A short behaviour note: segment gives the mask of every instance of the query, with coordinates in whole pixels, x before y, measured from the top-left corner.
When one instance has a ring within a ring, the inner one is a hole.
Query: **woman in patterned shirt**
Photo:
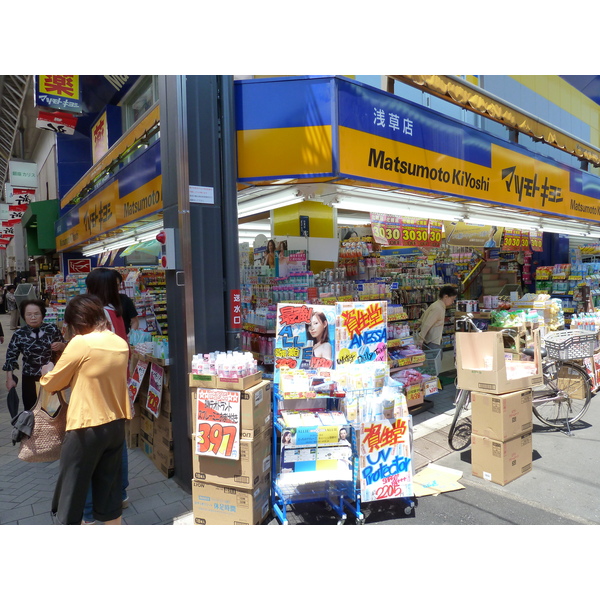
[[[7,348],[6,359],[3,369],[6,373],[6,385],[7,391],[16,386],[13,376],[13,371],[19,368],[18,358],[21,354],[23,358],[22,387],[22,397],[25,410],[31,410],[37,401],[36,382],[40,379],[42,366],[52,361],[52,352],[62,352],[66,346],[65,340],[56,325],[43,322],[46,312],[46,308],[44,302],[40,300],[24,300],[20,306],[20,313],[26,324],[15,331]]]

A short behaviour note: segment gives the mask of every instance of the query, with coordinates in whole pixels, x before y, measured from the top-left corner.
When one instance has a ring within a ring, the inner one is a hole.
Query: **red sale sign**
[[[91,272],[91,259],[68,259],[68,274],[80,274],[87,273]]]
[[[196,437],[195,450],[196,454],[235,460],[239,460],[239,434],[241,393],[237,391],[214,389],[196,388]]]

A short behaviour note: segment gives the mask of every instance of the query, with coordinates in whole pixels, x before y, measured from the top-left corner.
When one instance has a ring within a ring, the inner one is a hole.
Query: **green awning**
[[[57,198],[52,200],[40,201],[31,203],[24,214],[21,222],[26,232],[27,242],[27,250],[28,256],[34,256],[56,251],[55,222],[58,218],[59,210],[59,202]]]

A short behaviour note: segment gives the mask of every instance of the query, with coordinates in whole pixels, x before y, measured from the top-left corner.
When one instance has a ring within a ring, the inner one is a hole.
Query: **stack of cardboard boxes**
[[[541,356],[538,349],[533,363],[517,361],[513,354],[505,351],[502,334],[498,332],[456,333],[457,383],[459,388],[471,390],[472,428],[471,462],[473,475],[503,485],[530,471],[532,467],[532,388],[542,384]],[[516,378],[518,371],[525,375]]]
[[[196,439],[193,435],[193,467],[192,494],[194,523],[210,525],[261,524],[267,517],[270,510],[272,432],[271,382],[261,380],[261,373],[235,380],[227,380],[212,376],[190,374],[190,381],[193,422],[196,423],[196,402],[197,388],[240,390],[240,451],[238,460],[196,454]]]
[[[170,379],[170,372],[169,367],[164,365],[160,359],[155,359],[163,367],[164,372],[160,407],[158,417],[146,409],[149,383],[149,368],[141,383],[134,406],[134,418],[128,422],[126,429],[126,441],[129,448],[139,447],[152,461],[167,479],[173,476],[174,469],[172,414]],[[147,360],[151,363],[152,358],[134,354],[132,356],[130,372],[133,372],[133,368],[139,359]]]

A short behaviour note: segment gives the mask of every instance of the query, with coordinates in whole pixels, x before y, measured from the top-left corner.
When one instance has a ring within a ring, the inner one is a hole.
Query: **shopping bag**
[[[41,386],[36,404],[32,410],[34,419],[33,430],[30,437],[22,437],[18,458],[27,462],[51,462],[59,459],[62,443],[66,430],[67,405],[63,398],[62,393],[50,394]],[[58,402],[58,409],[51,414],[48,413],[46,407]]]

